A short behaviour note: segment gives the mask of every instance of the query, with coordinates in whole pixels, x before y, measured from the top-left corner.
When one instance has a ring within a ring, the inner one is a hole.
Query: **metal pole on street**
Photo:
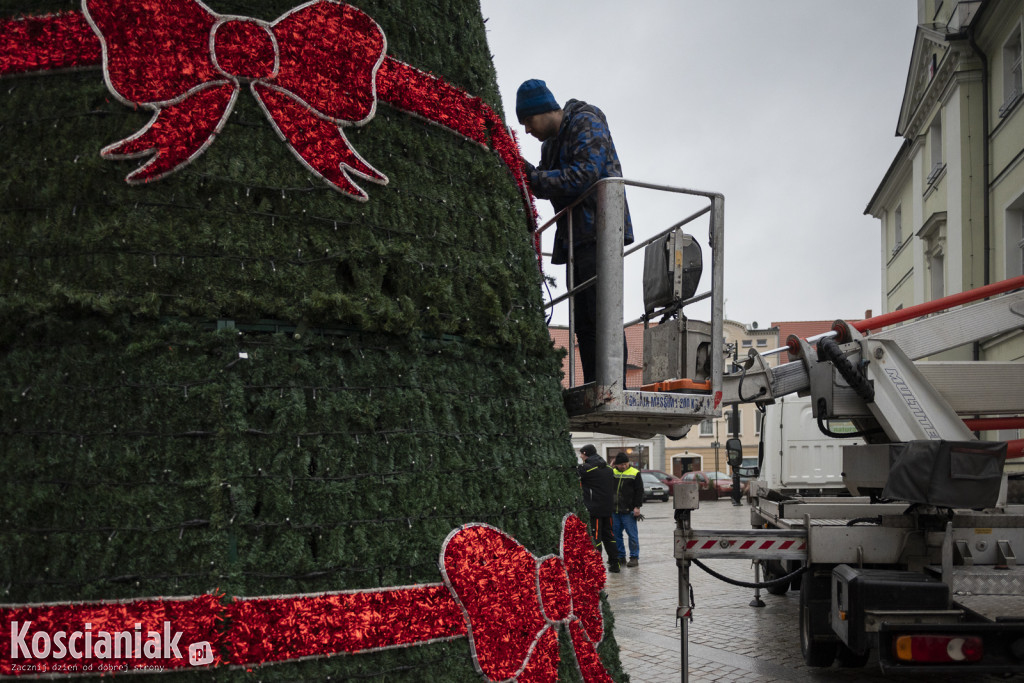
[[[680,663],[682,683],[688,683],[688,625],[693,616],[690,598],[690,561],[685,553],[687,539],[691,531],[691,512],[699,507],[699,485],[697,481],[685,481],[675,485],[673,492],[673,502],[676,524],[674,543],[678,575],[678,596],[677,619],[680,623]]]

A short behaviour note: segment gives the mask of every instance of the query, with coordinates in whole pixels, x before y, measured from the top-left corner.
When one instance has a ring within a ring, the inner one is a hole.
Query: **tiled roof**
[[[638,323],[625,329],[628,356],[627,361],[627,388],[637,388],[642,385],[643,365],[643,325]],[[568,327],[549,327],[549,333],[556,348],[567,348],[568,335]],[[583,382],[583,374],[577,347],[575,351],[575,376],[577,385]],[[569,372],[568,371],[569,357],[567,353],[562,362],[562,387],[568,387]]]

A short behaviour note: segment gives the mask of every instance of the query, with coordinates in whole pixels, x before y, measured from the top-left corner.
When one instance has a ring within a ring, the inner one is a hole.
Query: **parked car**
[[[657,478],[660,482],[668,487],[670,497],[674,492],[674,488],[675,484],[683,480],[660,470],[653,470],[647,469],[645,470],[641,470],[641,473],[646,473],[651,474]]]
[[[641,475],[644,488],[644,500],[659,499],[665,502],[669,501],[669,488],[664,484],[653,474],[646,472],[642,472]]]
[[[720,472],[691,471],[683,474],[682,480],[687,481],[697,481],[699,485],[701,499],[716,499],[719,497],[726,497],[730,495],[732,491],[732,480],[730,476]]]
[[[716,487],[720,494],[731,494],[733,481],[731,475],[718,471],[706,472],[708,477],[716,483]]]

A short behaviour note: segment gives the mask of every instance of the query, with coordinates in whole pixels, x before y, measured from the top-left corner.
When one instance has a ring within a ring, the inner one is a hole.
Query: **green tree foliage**
[[[0,174],[0,438],[0,586],[6,603],[122,599],[204,593],[250,596],[386,587],[440,581],[437,559],[446,534],[463,522],[487,522],[510,533],[537,555],[556,552],[562,514],[582,510],[558,382],[559,362],[544,327],[536,262],[516,186],[496,153],[382,103],[370,125],[345,131],[356,150],[391,179],[387,187],[367,183],[368,203],[351,201],[308,172],[291,154],[246,91],[211,148],[186,168],[162,180],[134,187],[123,179],[139,162],[102,160],[98,150],[141,129],[151,115],[116,101],[97,69],[5,79],[0,99],[5,168]],[[501,108],[479,7],[474,0],[365,0],[357,4],[384,28],[390,54]],[[260,679],[475,680],[468,643],[459,641],[264,667]],[[294,0],[208,1],[214,11],[271,20],[293,7]],[[80,9],[72,0],[1,1],[0,16]],[[601,649],[610,670],[620,678],[614,640],[609,634]],[[246,672],[216,671],[190,675],[230,679]],[[563,678],[578,676],[563,658]]]

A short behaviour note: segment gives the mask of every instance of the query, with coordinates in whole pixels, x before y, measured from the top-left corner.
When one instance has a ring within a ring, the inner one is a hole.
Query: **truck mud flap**
[[[811,568],[802,578],[800,594],[800,634],[801,650],[805,663],[811,667],[829,667],[836,658],[839,640],[832,629],[830,619],[832,566],[819,566]]]

